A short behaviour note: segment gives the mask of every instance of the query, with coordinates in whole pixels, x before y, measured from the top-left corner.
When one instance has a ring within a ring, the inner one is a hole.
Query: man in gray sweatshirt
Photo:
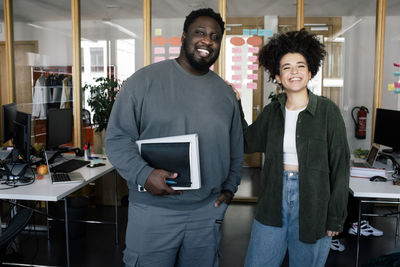
[[[218,266],[218,252],[221,235],[220,228],[227,206],[231,201],[240,182],[243,157],[243,145],[240,115],[236,99],[230,87],[217,75],[209,69],[218,57],[224,30],[224,23],[220,15],[211,9],[199,9],[190,13],[186,18],[181,39],[182,45],[179,57],[175,60],[167,60],[144,67],[132,75],[124,84],[113,107],[106,133],[106,151],[110,160],[127,183],[130,190],[129,199],[128,224],[126,234],[126,248],[124,252],[124,261],[127,266],[149,266],[153,267],[184,266]],[[135,140],[190,134],[198,134],[199,142],[201,182],[201,189],[176,191],[166,184],[166,179],[175,179],[178,174],[151,167],[141,156]],[[138,192],[138,185],[143,186],[147,192]]]

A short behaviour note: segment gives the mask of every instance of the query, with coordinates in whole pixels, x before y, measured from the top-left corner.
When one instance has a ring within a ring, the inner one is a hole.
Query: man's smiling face
[[[182,36],[182,43],[185,56],[188,62],[191,66],[194,69],[201,72],[207,71],[212,64],[216,61],[219,55],[220,48],[220,44],[222,39],[222,34],[221,29],[218,23],[213,18],[202,16],[196,19],[189,27],[186,33],[184,32]]]

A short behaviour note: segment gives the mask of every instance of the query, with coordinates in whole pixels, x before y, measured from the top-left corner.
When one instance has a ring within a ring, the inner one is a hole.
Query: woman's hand
[[[339,232],[327,230],[327,234],[330,238],[331,237],[339,235]]]
[[[236,88],[235,88],[233,84],[228,81],[225,80],[226,83],[231,87],[234,92],[236,96],[237,100],[240,100],[240,94]]]

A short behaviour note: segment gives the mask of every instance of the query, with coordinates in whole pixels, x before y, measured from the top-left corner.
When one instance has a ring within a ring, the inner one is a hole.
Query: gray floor
[[[122,254],[127,213],[127,207],[119,207],[119,245],[115,245],[115,233],[112,225],[75,225],[73,230],[75,235],[70,244],[71,250],[71,266],[123,266],[122,259]],[[228,209],[223,225],[223,234],[221,246],[221,267],[239,267],[243,265],[252,224],[255,207],[255,203],[233,203]],[[51,231],[51,238],[48,243],[46,232],[26,232],[20,238],[20,253],[9,255],[7,260],[28,263],[57,266],[65,266],[65,247],[64,230],[62,224],[56,223]],[[371,224],[385,232],[383,237],[362,237],[361,242],[361,263],[387,253],[395,248],[395,240],[394,236],[395,226],[395,218],[374,218]],[[355,266],[356,239],[353,235],[341,240],[346,245],[346,250],[342,252],[331,251],[326,266]],[[238,192],[238,196],[245,197],[247,192],[251,192],[253,197],[257,192],[257,187],[249,180],[257,181],[259,171],[254,169],[245,170],[241,188]],[[88,208],[88,219],[94,218],[112,221],[113,217],[113,208],[104,206]],[[382,213],[394,210],[394,207],[379,207],[375,210]],[[288,266],[286,258],[282,266]],[[41,219],[37,216],[37,220]]]

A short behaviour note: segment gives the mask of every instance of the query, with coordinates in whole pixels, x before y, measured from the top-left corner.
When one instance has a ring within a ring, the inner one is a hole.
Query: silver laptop
[[[379,148],[377,145],[373,144],[372,144],[368,154],[365,162],[357,162],[353,163],[353,166],[356,167],[373,168],[373,166],[377,158],[379,150]]]
[[[84,181],[84,177],[79,172],[61,173],[53,173],[51,172],[49,162],[48,164],[48,159],[46,151],[44,151],[44,155],[45,157],[46,163],[51,180],[53,184],[62,184],[75,183],[79,183]]]

